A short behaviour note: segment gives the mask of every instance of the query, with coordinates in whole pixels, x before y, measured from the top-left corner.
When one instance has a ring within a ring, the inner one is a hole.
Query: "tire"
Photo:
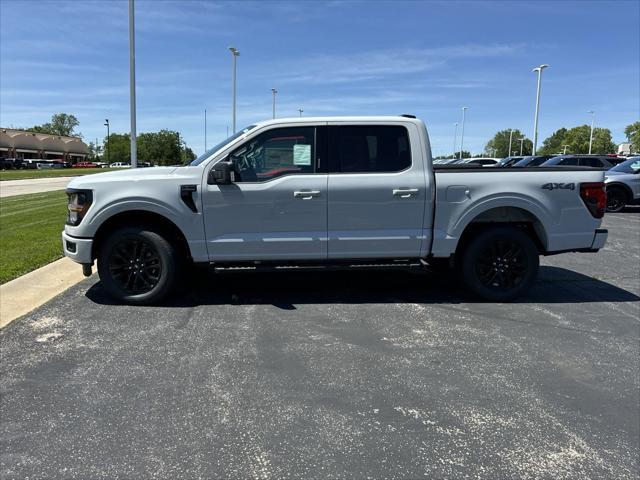
[[[607,212],[613,212],[611,213],[620,212],[624,208],[629,201],[628,196],[626,191],[619,187],[612,187],[607,190],[607,209],[606,207]]]
[[[460,272],[464,286],[475,295],[485,300],[496,302],[504,302],[512,300],[528,291],[537,276],[539,265],[539,259],[537,247],[531,238],[523,231],[514,227],[492,227],[479,233],[470,241],[465,246],[461,256]]]
[[[110,234],[101,245],[98,254],[98,273],[103,286],[112,297],[121,302],[136,305],[144,305],[155,304],[166,298],[173,289],[181,269],[181,262],[176,248],[161,234],[147,227],[123,227]]]

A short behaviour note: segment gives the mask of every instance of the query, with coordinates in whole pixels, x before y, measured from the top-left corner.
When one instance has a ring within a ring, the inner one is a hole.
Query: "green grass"
[[[63,190],[51,192],[0,198],[0,285],[62,257],[61,231],[63,230],[66,216],[66,196]]]
[[[69,168],[65,169],[47,169],[39,170],[35,169],[21,170],[4,170],[0,171],[0,181],[9,180],[48,178],[55,177],[78,176],[99,173],[103,173],[111,171],[121,170],[122,169],[102,168]]]

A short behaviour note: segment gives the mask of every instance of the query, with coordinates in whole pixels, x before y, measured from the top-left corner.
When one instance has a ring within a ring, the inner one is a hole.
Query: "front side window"
[[[331,167],[331,172],[354,173],[368,173],[397,172],[408,168],[411,164],[410,144],[407,129],[401,126],[342,126],[330,127],[329,134],[329,147]]]
[[[258,182],[267,181],[285,175],[314,173],[315,147],[315,127],[294,127],[270,130],[248,141],[230,155],[237,175],[236,181],[243,182]]]

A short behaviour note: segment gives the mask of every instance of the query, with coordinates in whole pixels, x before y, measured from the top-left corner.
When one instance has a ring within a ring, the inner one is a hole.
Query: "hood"
[[[94,188],[101,184],[107,183],[152,180],[157,180],[185,174],[190,177],[193,176],[201,179],[201,169],[194,167],[173,167],[156,167],[134,168],[123,170],[81,176],[75,178],[68,183],[67,188],[75,188],[79,189],[86,188]]]

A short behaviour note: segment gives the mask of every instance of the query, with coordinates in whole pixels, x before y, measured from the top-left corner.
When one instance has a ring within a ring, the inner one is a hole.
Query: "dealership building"
[[[73,163],[85,161],[89,153],[87,145],[78,137],[72,137],[53,135],[6,128],[0,128],[0,159],[11,158],[26,160],[34,159],[49,160],[60,160]]]

